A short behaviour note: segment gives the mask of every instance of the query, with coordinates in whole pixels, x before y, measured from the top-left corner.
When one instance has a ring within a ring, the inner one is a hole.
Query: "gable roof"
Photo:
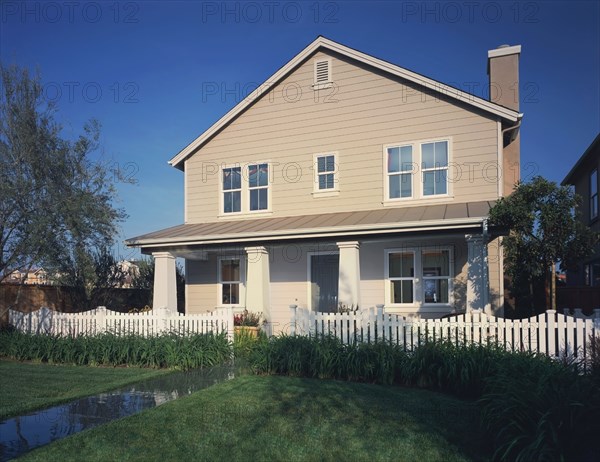
[[[329,50],[422,86],[436,92],[469,105],[513,123],[517,122],[522,117],[521,113],[455,88],[396,65],[361,52],[333,41],[320,35],[310,44],[222,117],[169,161],[170,165],[183,170],[183,162],[191,155],[251,105],[267,93],[269,89],[284,79],[299,65],[310,56],[320,50]],[[269,85],[265,92],[265,84]]]
[[[575,180],[574,178],[581,167],[594,155],[598,155],[600,152],[600,132],[586,150],[571,169],[561,183],[562,186],[566,185],[573,184]]]

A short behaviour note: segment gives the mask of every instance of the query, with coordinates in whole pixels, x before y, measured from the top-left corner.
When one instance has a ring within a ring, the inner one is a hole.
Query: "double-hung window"
[[[386,262],[385,283],[386,287],[385,304],[391,307],[416,306],[448,305],[451,303],[452,273],[453,258],[451,248],[441,248],[433,247],[418,249],[398,249],[386,250],[385,254]]]
[[[223,213],[237,213],[241,211],[241,202],[242,204],[241,196],[242,192],[241,171],[241,167],[223,168]]]
[[[422,174],[423,196],[430,196],[434,195],[447,194],[448,160],[448,143],[445,141],[438,142],[426,143],[421,144],[421,164]]]
[[[413,304],[415,300],[414,298],[415,288],[415,252],[411,251],[404,251],[400,252],[390,252],[388,255],[388,277],[390,284],[390,291],[389,296],[392,304]]]
[[[320,155],[316,156],[317,162],[317,191],[323,191],[332,190],[336,188],[336,169],[335,154],[329,155]]]
[[[269,179],[268,164],[263,163],[261,164],[253,164],[248,166],[249,207],[249,211],[268,210],[268,201]]]
[[[402,145],[394,145],[385,147],[385,201],[390,201],[410,199],[428,199],[449,194],[448,170],[449,166],[449,141],[441,140],[442,141],[420,142],[410,143]]]
[[[590,221],[598,217],[598,172],[596,168],[591,172],[590,177],[590,185],[589,183],[590,191]]]
[[[219,260],[219,280],[221,292],[220,297],[220,301],[222,305],[236,305],[240,304],[240,287],[242,283],[241,276],[241,259],[233,257],[224,257]]]
[[[387,162],[389,199],[404,198],[408,198],[412,197],[413,158],[413,149],[411,145],[406,146],[392,147],[387,149]]]
[[[222,168],[222,183],[221,187],[222,201],[221,213],[224,215],[235,214],[244,214],[258,212],[270,212],[270,191],[269,164],[266,162],[255,162],[246,164],[226,167]]]

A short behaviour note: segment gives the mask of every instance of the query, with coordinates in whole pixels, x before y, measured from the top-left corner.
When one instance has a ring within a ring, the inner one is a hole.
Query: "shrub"
[[[14,331],[0,333],[0,356],[18,360],[31,360],[59,364],[123,366],[134,366],[160,368],[173,368],[187,370],[193,368],[206,367],[222,363],[231,358],[231,347],[225,335],[201,334],[183,336],[167,334],[145,338],[133,335],[121,336],[108,333],[95,336],[61,337],[46,335],[31,335]]]
[[[512,354],[502,360],[494,373],[486,378],[485,391],[480,401],[483,424],[494,440],[495,458],[502,460],[530,461],[539,460],[588,460],[594,439],[598,432],[599,399],[598,390],[588,377],[581,376],[576,365],[567,366],[543,356]]]

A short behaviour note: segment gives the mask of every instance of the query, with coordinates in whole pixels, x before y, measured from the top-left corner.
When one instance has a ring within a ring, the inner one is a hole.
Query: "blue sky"
[[[58,120],[64,125],[65,137],[77,134],[87,119],[96,118],[102,123],[102,158],[137,184],[118,182],[119,204],[128,213],[119,240],[183,222],[183,174],[166,162],[231,108],[245,95],[320,35],[427,76],[485,97],[487,52],[501,44],[521,45],[521,110],[525,115],[522,127],[522,175],[525,179],[536,173],[559,182],[600,130],[600,3],[571,1],[476,1],[434,2],[351,1],[165,2],[161,1],[103,2],[23,2],[0,0],[0,55],[3,62],[40,70],[47,98],[59,104]],[[136,254],[121,245],[116,251],[125,258]]]

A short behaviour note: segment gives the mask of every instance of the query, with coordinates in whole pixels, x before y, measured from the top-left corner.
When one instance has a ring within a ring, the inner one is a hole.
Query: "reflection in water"
[[[240,365],[225,365],[206,369],[199,369],[186,372],[180,372],[149,380],[121,389],[95,396],[92,396],[37,412],[0,422],[0,461],[6,461],[21,455],[35,448],[89,428],[117,419],[135,414],[210,386],[233,378],[241,373]]]

